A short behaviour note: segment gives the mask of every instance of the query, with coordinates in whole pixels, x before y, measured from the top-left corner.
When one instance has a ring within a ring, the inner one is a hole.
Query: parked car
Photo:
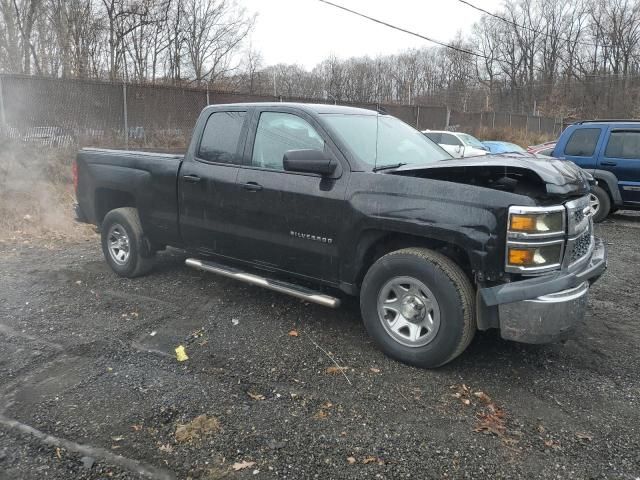
[[[527,152],[529,153],[543,155],[547,156],[551,156],[551,155],[556,144],[556,141],[547,142],[537,145],[527,147]]]
[[[455,158],[460,158],[486,155],[489,153],[487,148],[476,138],[468,134],[459,132],[424,130],[424,135],[444,149]]]
[[[498,141],[483,141],[482,144],[488,149],[490,153],[494,154],[511,153],[526,153],[526,150],[518,145],[510,142]]]
[[[67,146],[75,143],[75,139],[73,133],[61,127],[53,126],[42,126],[38,127],[33,127],[28,129],[22,138],[23,142],[28,143],[36,143],[42,145],[57,147],[60,146]]]
[[[81,149],[73,168],[78,220],[100,226],[102,250],[111,269],[122,277],[136,277],[150,271],[155,253],[168,245],[188,251],[187,266],[257,285],[329,307],[340,306],[338,293],[358,296],[366,329],[386,355],[419,367],[438,367],[452,360],[467,348],[477,329],[499,328],[504,339],[540,344],[567,337],[585,315],[589,286],[606,270],[605,245],[594,237],[588,214],[589,184],[584,172],[568,161],[491,157],[457,161],[415,129],[393,117],[368,110],[342,106],[276,103],[210,105],[201,112],[186,156],[96,149]]]
[[[640,120],[609,120],[607,121],[584,121],[571,125],[565,129],[553,151],[553,157],[572,161],[593,175],[597,179],[598,185],[593,187],[590,197],[591,212],[596,222],[602,221],[611,213],[621,208],[636,210],[640,210]]]

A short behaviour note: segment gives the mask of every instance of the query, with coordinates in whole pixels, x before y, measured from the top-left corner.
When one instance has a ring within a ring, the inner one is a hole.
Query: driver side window
[[[263,112],[260,116],[253,148],[252,165],[258,167],[279,170],[283,170],[283,157],[286,151],[313,149],[323,151],[325,144],[323,139],[308,122],[294,114],[271,112]]]

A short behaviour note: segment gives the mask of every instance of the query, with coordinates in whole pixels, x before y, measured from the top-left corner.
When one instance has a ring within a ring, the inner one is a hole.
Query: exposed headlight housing
[[[560,265],[562,257],[562,250],[563,244],[560,242],[543,245],[527,244],[513,244],[508,246],[507,254],[508,256],[508,266],[515,267],[521,269],[536,269],[552,267],[556,267]]]
[[[509,231],[533,235],[539,235],[564,234],[564,211],[552,211],[554,212],[532,213],[514,213],[510,215],[509,224]]]
[[[560,267],[562,263],[565,243],[566,221],[566,215],[564,206],[542,207],[520,207],[514,206],[509,209],[506,250],[505,255],[505,269],[509,272],[528,274],[543,273]]]

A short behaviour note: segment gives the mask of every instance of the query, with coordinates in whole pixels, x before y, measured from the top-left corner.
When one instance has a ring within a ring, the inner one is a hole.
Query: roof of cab
[[[294,108],[312,113],[321,114],[340,114],[363,115],[375,115],[378,113],[374,110],[341,105],[325,104],[297,103],[291,102],[255,102],[253,103],[244,103],[222,104],[209,105],[209,108],[213,108],[217,109],[227,107],[283,107]]]

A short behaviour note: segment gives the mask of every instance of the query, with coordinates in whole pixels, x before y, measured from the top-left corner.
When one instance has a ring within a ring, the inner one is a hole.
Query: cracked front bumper
[[[501,335],[504,339],[527,343],[548,343],[565,339],[585,316],[590,285],[599,278],[606,269],[607,263],[605,245],[597,238],[589,264],[577,272],[558,272],[554,274],[510,283],[480,290],[481,298],[488,307],[497,310]]]

